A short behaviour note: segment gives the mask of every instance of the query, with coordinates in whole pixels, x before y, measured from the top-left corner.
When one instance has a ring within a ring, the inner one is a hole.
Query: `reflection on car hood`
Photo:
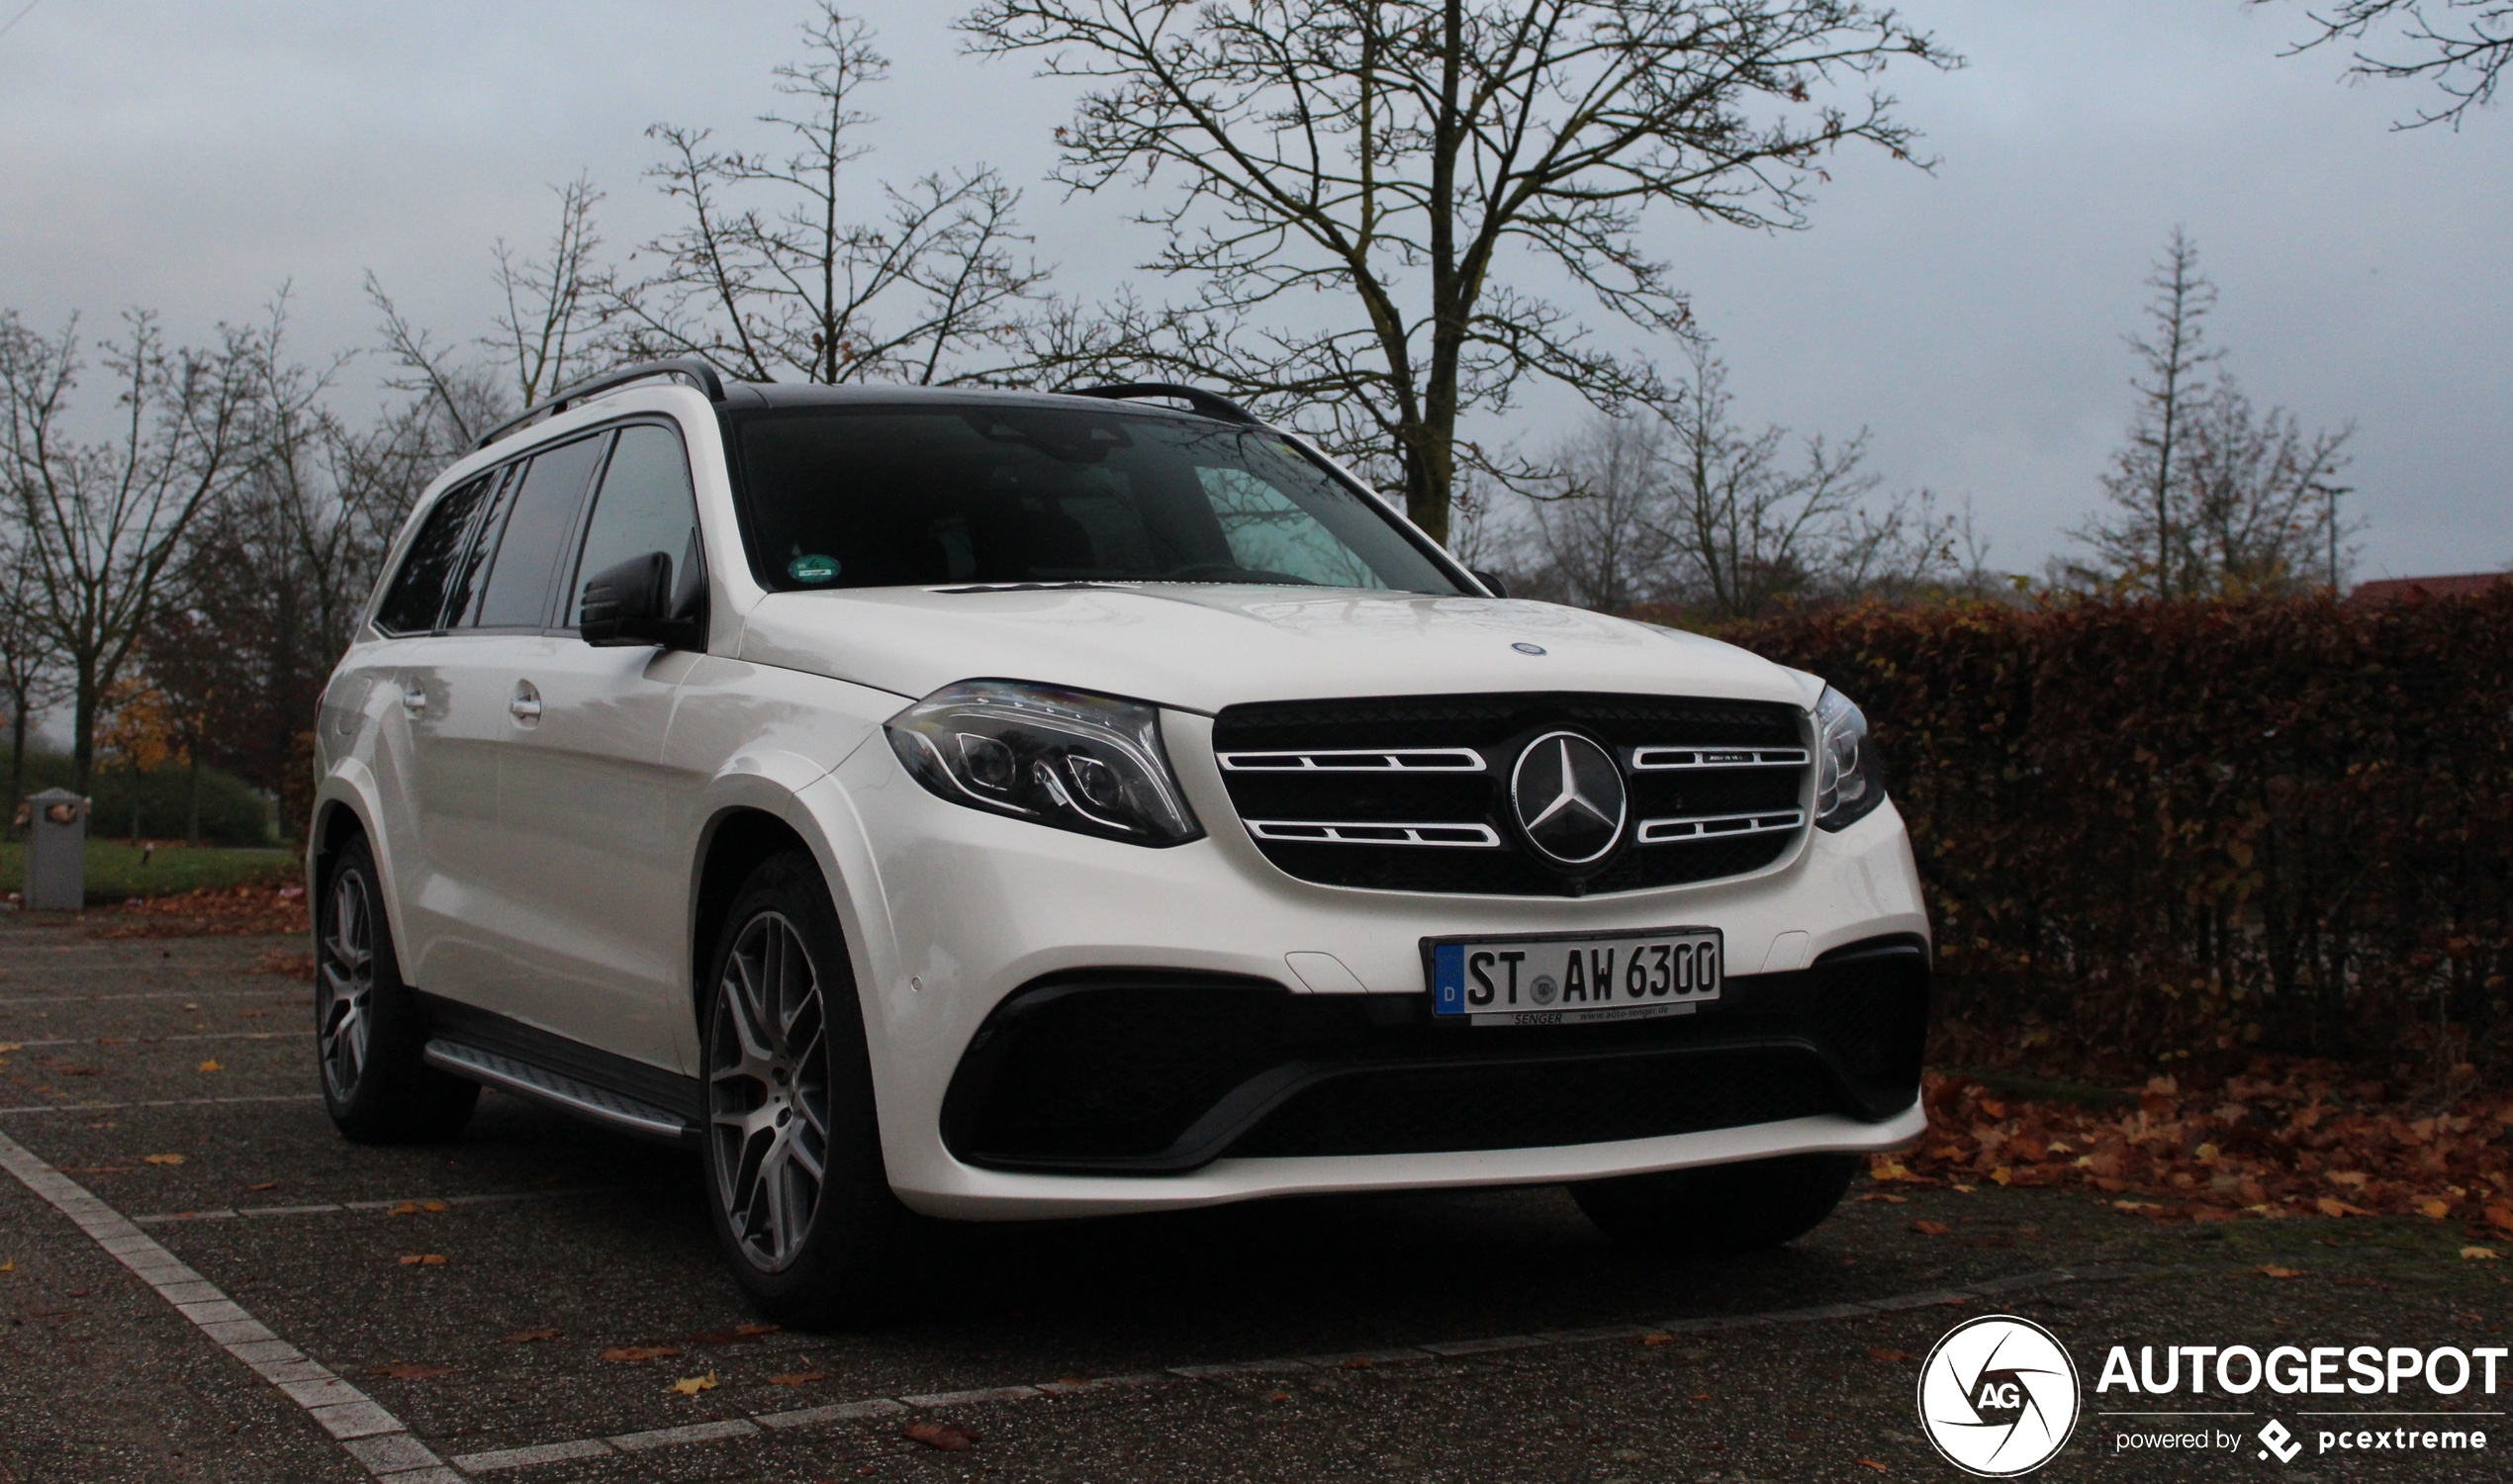
[[[957,590],[887,588],[769,595],[753,608],[742,631],[741,659],[821,674],[918,698],[952,682],[989,677],[1040,682],[1210,712],[1240,701],[1503,691],[1585,691],[1730,696],[1808,705],[1815,699],[1799,674],[1715,640],[1545,603],[1271,586],[1150,584]]]

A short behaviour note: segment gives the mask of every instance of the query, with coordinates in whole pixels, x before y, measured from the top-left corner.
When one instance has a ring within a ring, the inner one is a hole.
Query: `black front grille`
[[[1251,834],[1269,861],[1293,877],[1328,884],[1429,892],[1509,895],[1582,895],[1693,882],[1746,874],[1779,861],[1803,836],[1810,768],[1798,709],[1753,701],[1569,693],[1528,693],[1243,704],[1220,712],[1212,736],[1232,801],[1243,821],[1261,823],[1463,825],[1488,829],[1489,845],[1298,840]],[[1577,870],[1558,868],[1528,847],[1510,814],[1509,776],[1527,742],[1556,729],[1591,735],[1614,754],[1630,793],[1623,842],[1602,860]],[[1479,753],[1484,766],[1468,773],[1438,767],[1280,767],[1280,757],[1462,748]],[[1634,769],[1636,750],[1705,747],[1780,749],[1799,759],[1793,766],[1712,766],[1665,770]],[[1750,833],[1734,822],[1710,825],[1706,837],[1642,845],[1632,838],[1642,820],[1756,819],[1765,823]],[[1233,759],[1237,754],[1265,755],[1264,767]]]
[[[945,1099],[944,1142],[960,1159],[993,1167],[1155,1174],[1189,1169],[1220,1157],[1373,1154],[1542,1147],[1645,1138],[1834,1112],[1874,1122],[1895,1115],[1917,1096],[1930,974],[1917,940],[1890,939],[1830,953],[1807,972],[1729,978],[1720,1003],[1691,1016],[1578,1027],[1465,1027],[1432,1022],[1427,995],[1296,995],[1266,980],[1175,974],[1102,972],[1037,982],[1005,999],[972,1042]]]

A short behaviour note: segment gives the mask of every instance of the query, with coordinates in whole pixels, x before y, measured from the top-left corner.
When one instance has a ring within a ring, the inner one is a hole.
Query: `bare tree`
[[[2144,368],[2131,384],[2140,397],[2136,417],[2102,483],[2109,507],[2072,534],[2094,551],[2092,563],[2054,566],[2058,580],[2170,598],[2291,588],[2300,584],[2324,547],[2336,568],[2340,542],[2350,533],[2335,522],[2335,481],[2352,427],[2306,434],[2293,416],[2278,408],[2262,416],[2220,363],[2224,351],[2206,346],[2202,323],[2217,299],[2215,287],[2198,268],[2196,246],[2178,229],[2152,279],[2148,333],[2127,339]],[[2200,378],[2211,365],[2218,368],[2213,381]]]
[[[1673,598],[1675,543],[1667,529],[1666,509],[1670,489],[1667,426],[1659,419],[1600,415],[1553,453],[1557,476],[1530,494],[1527,584],[1530,593],[1601,611],[1620,612],[1639,603]]]
[[[1802,227],[1819,156],[1850,140],[1873,143],[1908,160],[1912,136],[1875,92],[1847,108],[1813,97],[1824,85],[1873,76],[1895,55],[1952,67],[1924,33],[1847,0],[983,0],[960,23],[980,54],[1037,53],[1044,73],[1087,82],[1055,177],[1077,192],[1173,180],[1176,189],[1137,215],[1167,238],[1147,268],[1193,285],[1187,301],[1145,317],[1132,343],[1143,368],[1212,380],[1278,412],[1311,407],[1331,423],[1315,429],[1344,449],[1392,444],[1408,513],[1443,540],[1461,460],[1460,417],[1505,408],[1528,376],[1566,382],[1602,408],[1655,395],[1646,366],[1600,346],[1574,313],[1538,290],[1550,278],[1644,331],[1687,333],[1689,307],[1642,233],[1652,207],[1761,230]]]
[[[559,218],[543,257],[521,257],[501,237],[493,247],[503,307],[495,322],[495,334],[479,341],[482,347],[511,368],[520,404],[528,407],[594,371],[611,352],[602,343],[607,305],[615,291],[611,273],[596,259],[601,240],[593,222],[593,209],[604,197],[587,173],[553,189],[559,198]]]
[[[2356,79],[2422,80],[2432,82],[2449,101],[2437,109],[2419,108],[2415,118],[2393,124],[2404,130],[2443,122],[2457,131],[2469,111],[2492,101],[2507,60],[2513,60],[2513,4],[2505,0],[2340,0],[2330,10],[2307,13],[2313,32],[2287,49],[2290,56],[2329,46],[2344,48],[2350,57],[2346,73]],[[2387,52],[2366,49],[2368,39],[2379,31],[2399,49]]]
[[[1734,419],[1724,363],[1698,341],[1691,352],[1690,374],[1659,413],[1669,431],[1669,490],[1653,519],[1677,557],[1691,603],[1722,619],[1758,617],[1783,598],[1816,599],[1854,596],[1888,581],[1916,582],[1936,566],[1943,532],[1931,507],[1910,496],[1893,497],[1879,512],[1872,504],[1883,478],[1866,468],[1866,430],[1836,446],[1819,434],[1800,439],[1793,458],[1788,429],[1775,425],[1751,432]]]
[[[1002,377],[1007,367],[964,364],[969,355],[991,352],[1005,362],[1047,275],[1022,255],[1030,240],[1017,224],[1018,193],[987,165],[926,175],[902,187],[882,183],[880,220],[860,221],[851,216],[849,168],[870,151],[857,138],[874,117],[859,106],[863,90],[886,78],[889,62],[872,46],[872,30],[823,1],[818,18],[803,28],[806,58],[776,69],[777,89],[798,105],[759,119],[790,137],[791,151],[781,155],[716,149],[709,130],[659,124],[648,132],[668,152],[651,174],[684,212],[684,225],[641,249],[661,265],[648,277],[616,286],[608,307],[626,346],[639,353],[697,354],[745,379],[766,381],[782,371],[816,383],[894,379],[930,383]]]
[[[54,337],[38,336],[10,311],[0,319],[0,478],[34,576],[34,613],[69,671],[76,787],[85,789],[92,772],[100,707],[155,613],[165,578],[196,516],[234,477],[246,439],[252,367],[262,350],[253,332],[223,327],[221,344],[208,349],[169,348],[154,316],[137,311],[126,317],[126,338],[103,346],[103,362],[117,379],[118,431],[100,442],[79,442],[68,426],[72,395],[83,367],[74,322]]]
[[[2176,595],[2177,560],[2185,533],[2176,531],[2177,492],[2185,478],[2186,434],[2191,405],[2209,394],[2200,372],[2223,356],[2221,350],[2205,346],[2204,322],[2216,302],[2216,287],[2198,267],[2197,247],[2178,226],[2148,284],[2155,292],[2147,307],[2150,330],[2126,340],[2143,364],[2143,375],[2130,381],[2140,400],[2128,442],[2118,451],[2103,484],[2114,506],[2131,517],[2080,533],[2123,579],[2165,599]]]
[[[420,400],[408,414],[406,431],[432,451],[441,443],[448,458],[458,455],[513,411],[497,374],[479,365],[456,362],[453,350],[436,346],[429,331],[411,323],[370,270],[365,279],[366,296],[383,317],[378,328],[381,352],[394,368],[383,383],[388,389],[414,395]]]
[[[37,607],[40,590],[34,561],[17,532],[0,524],[0,696],[9,705],[11,756],[8,807],[12,810],[24,791],[24,766],[32,721],[60,699],[57,650],[47,629],[39,621]]]

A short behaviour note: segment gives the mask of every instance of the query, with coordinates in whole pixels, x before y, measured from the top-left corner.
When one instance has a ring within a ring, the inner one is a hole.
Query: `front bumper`
[[[1212,760],[1207,719],[1175,712],[1163,714],[1173,764],[1209,838],[1164,851],[1082,837],[954,806],[923,791],[877,741],[805,793],[825,825],[855,836],[836,864],[867,1012],[888,1174],[902,1200],[932,1215],[1002,1219],[1174,1208],[1279,1194],[1573,1180],[1797,1153],[1898,1149],[1925,1129],[1915,1100],[1920,1018],[1909,987],[1840,974],[1829,952],[1900,939],[1925,998],[1925,919],[1903,826],[1890,805],[1838,834],[1815,832],[1784,861],[1746,878],[1582,898],[1459,897],[1312,885],[1275,870],[1239,827]],[[1569,1031],[1430,1026],[1420,945],[1424,937],[1653,929],[1679,924],[1718,927],[1727,942],[1731,1011]],[[1210,1011],[1208,1036],[1122,1047],[1123,1013],[1065,1018],[1061,1040],[996,1035],[1040,991],[1073,985],[1167,994]],[[1289,953],[1334,955],[1364,993],[1315,995],[1285,962]],[[1144,1077],[1168,1084],[1147,1110]],[[1849,1028],[1864,1014],[1883,1028],[1872,1037]]]

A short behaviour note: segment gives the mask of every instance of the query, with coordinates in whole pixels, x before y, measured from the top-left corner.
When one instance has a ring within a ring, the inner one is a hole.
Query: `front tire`
[[[361,836],[346,843],[329,862],[317,902],[315,1002],[320,1079],[327,1113],[341,1134],[357,1143],[436,1142],[455,1138],[470,1119],[480,1091],[478,1085],[427,1067],[421,1059],[426,1031],[413,992],[402,978],[371,849]]]
[[[1582,1182],[1568,1188],[1589,1219],[1617,1244],[1644,1250],[1711,1255],[1728,1255],[1779,1247],[1812,1231],[1839,1204],[1860,1164],[1859,1156],[1803,1155]]]
[[[815,861],[792,852],[762,863],[742,884],[716,944],[704,1032],[707,1125],[702,1148],[711,1222],[735,1275],[765,1314],[797,1328],[828,1328],[864,1322],[895,1313],[905,1299],[901,1268],[914,1219],[891,1192],[883,1160],[863,1016],[840,925]]]

